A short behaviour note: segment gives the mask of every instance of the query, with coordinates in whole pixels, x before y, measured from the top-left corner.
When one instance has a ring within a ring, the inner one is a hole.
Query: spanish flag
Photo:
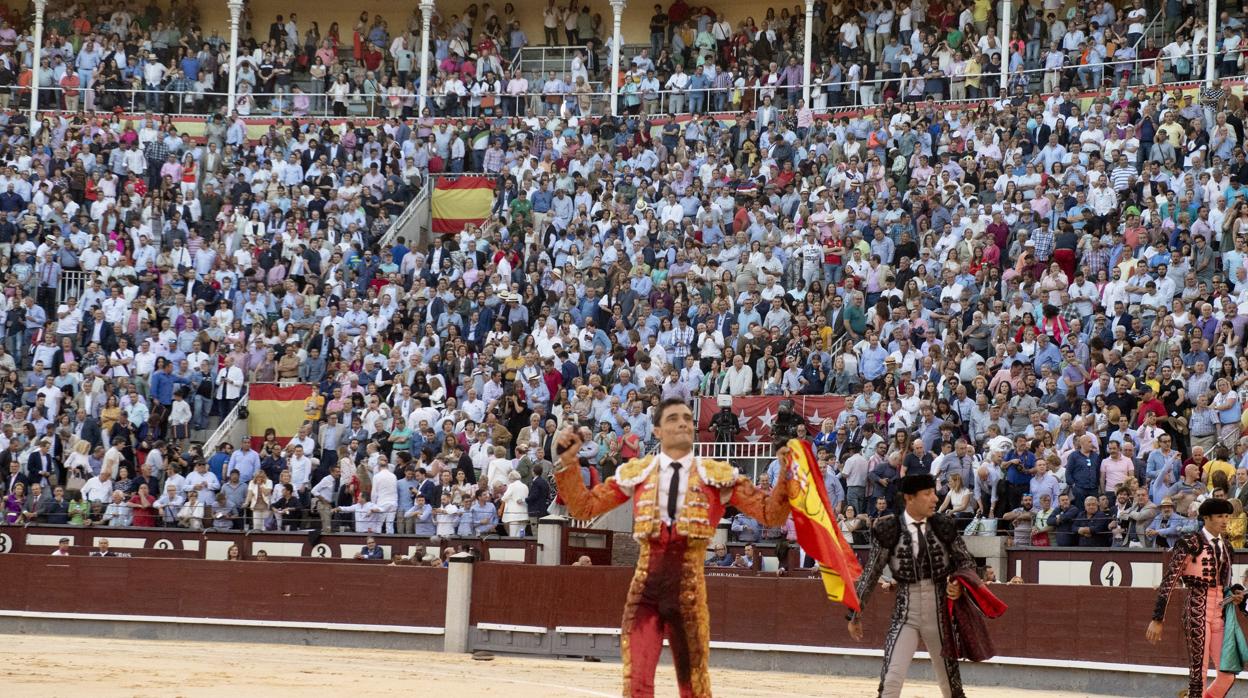
[[[275,430],[278,442],[284,445],[290,438],[294,437],[305,420],[305,402],[312,395],[314,388],[311,384],[302,384],[283,386],[273,383],[257,383],[249,385],[248,402],[248,430],[253,446],[258,447],[263,441],[265,432],[269,427]]]
[[[819,563],[819,567],[829,600],[843,603],[854,611],[860,611],[860,606],[854,585],[862,570],[855,553],[841,534],[835,514],[830,508],[821,472],[809,442],[793,438],[787,445],[792,455],[791,476],[798,485],[798,495],[790,498],[798,545]]]
[[[436,182],[431,199],[431,229],[434,233],[449,234],[459,234],[467,224],[481,225],[489,216],[494,202],[494,179],[487,177],[473,176],[441,177]]]

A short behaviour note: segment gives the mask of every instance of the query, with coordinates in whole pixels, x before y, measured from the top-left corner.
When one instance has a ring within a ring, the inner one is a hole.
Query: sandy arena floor
[[[233,698],[332,696],[413,696],[435,689],[439,695],[502,696],[509,698],[618,697],[619,664],[500,656],[491,661],[474,661],[467,655],[270,645],[121,640],[94,640],[74,637],[6,636],[0,638],[0,685],[5,696],[51,698],[135,696],[189,697],[226,696]],[[819,696],[823,698],[862,698],[874,695],[876,682],[872,680],[719,669],[712,670],[715,695],[720,698],[752,698],[766,696]],[[657,696],[676,696],[674,676],[670,666],[660,666]],[[1010,689],[1011,698],[1074,698],[1075,694]],[[913,684],[904,693],[905,698],[937,697],[940,692],[932,684]],[[1000,698],[1001,687],[967,690],[972,698]]]

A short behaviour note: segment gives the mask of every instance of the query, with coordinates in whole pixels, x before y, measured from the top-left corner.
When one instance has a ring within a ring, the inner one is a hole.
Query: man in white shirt
[[[433,510],[437,536],[456,536],[456,530],[461,512],[460,508],[452,502],[452,494],[448,491],[443,491],[441,505]]]
[[[223,366],[218,372],[217,381],[217,398],[219,406],[219,414],[223,417],[231,412],[241,396],[244,386],[245,377],[243,371],[235,365],[233,356],[227,356]]]
[[[216,475],[208,470],[206,461],[200,458],[196,463],[193,471],[185,477],[184,492],[197,491],[200,502],[216,502],[216,492],[220,489],[220,482]]]
[[[685,96],[685,92],[688,88],[690,77],[684,72],[682,62],[676,61],[676,72],[671,75],[665,84],[665,89],[669,91],[668,99],[669,101],[669,112],[673,114],[683,114]]]
[[[467,416],[471,420],[475,423],[480,423],[484,421],[486,406],[484,401],[478,398],[475,388],[469,388],[464,401],[460,404],[460,408]]]
[[[70,539],[66,537],[61,537],[58,542],[58,548],[50,554],[53,556],[69,556],[70,554],[69,547],[70,549]]]
[[[97,515],[102,512],[105,506],[110,502],[114,484],[112,478],[112,472],[106,467],[101,470],[100,474],[89,479],[82,489],[83,499],[91,505],[92,515]]]
[[[753,370],[744,364],[743,357],[739,354],[733,357],[733,365],[726,371],[719,393],[734,396],[746,395],[752,390],[753,382]]]
[[[330,533],[332,528],[332,513],[341,484],[340,480],[341,470],[338,465],[332,465],[329,473],[318,482],[312,489],[312,495],[313,507],[317,510],[321,523],[321,533]]]
[[[309,489],[312,466],[311,459],[301,444],[288,444],[292,454],[287,458],[287,464],[291,477],[291,484],[297,494],[301,494]]]
[[[395,520],[398,502],[397,477],[390,468],[386,458],[382,456],[379,460],[379,467],[372,477],[372,497],[374,506],[380,510],[385,533],[395,533]]]

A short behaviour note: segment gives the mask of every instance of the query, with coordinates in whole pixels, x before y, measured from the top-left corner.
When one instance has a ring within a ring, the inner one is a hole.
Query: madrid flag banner
[[[863,571],[856,555],[842,535],[836,520],[835,512],[830,509],[822,473],[808,441],[793,439],[786,443],[791,453],[791,476],[798,485],[798,493],[790,501],[798,543],[805,552],[817,561],[826,592],[830,600],[844,604],[854,611],[860,611],[860,606],[854,584]]]
[[[458,234],[469,224],[480,225],[489,217],[494,201],[494,180],[488,177],[474,176],[438,177],[431,198],[431,229],[434,233],[447,234]]]

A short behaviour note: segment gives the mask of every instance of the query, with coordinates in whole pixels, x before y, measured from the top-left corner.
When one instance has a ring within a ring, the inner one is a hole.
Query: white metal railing
[[[1140,37],[1132,46],[1138,51],[1139,47],[1145,40],[1150,38],[1155,41],[1157,37],[1160,33],[1159,28],[1164,27],[1163,19],[1165,12],[1165,8],[1161,6],[1149,21]]]
[[[494,115],[511,115],[517,111],[516,101],[522,102],[525,115],[585,116],[610,113],[610,91],[544,93],[539,90],[509,96],[505,90],[495,94]],[[732,103],[732,96],[740,91],[734,87],[709,88],[698,90],[662,90],[640,95],[641,111],[647,114],[691,113],[693,95],[702,100],[698,113],[741,113]],[[333,117],[334,101],[327,93],[243,93],[245,105],[242,116]],[[182,116],[204,116],[204,100],[224,101],[226,94],[135,90],[117,90],[123,111],[143,111],[155,102],[154,111]],[[1101,80],[1120,74],[1127,75],[1131,86],[1141,85],[1146,70],[1157,68],[1149,86],[1173,87],[1201,80],[1195,73],[1186,80],[1165,81],[1165,73],[1173,60],[1133,58],[1087,66],[1065,65],[1058,72],[1099,71]],[[905,99],[904,88],[909,79],[897,77],[852,81],[822,81],[812,77],[812,99],[819,99],[819,92],[844,92],[847,103],[827,106],[831,111],[878,105],[880,89],[889,83],[904,87],[898,98]],[[357,93],[347,95],[346,116],[386,117],[392,113],[414,115],[418,96],[407,91],[399,97],[399,106],[391,106],[390,95]],[[442,106],[445,94],[436,89],[427,95],[434,116],[476,116],[483,112],[470,95],[459,95],[450,114]],[[764,95],[775,94],[775,105],[791,90],[800,95],[801,85],[775,87],[748,87],[758,92],[757,105]],[[1048,72],[1043,66],[1011,72],[1011,86],[1018,80],[1030,84],[1030,77]],[[978,75],[984,90],[997,88],[999,72],[985,72]],[[982,102],[991,98],[983,95],[961,100],[940,100],[942,104]],[[1189,56],[1194,70],[1207,53],[1194,50]],[[60,111],[64,101],[57,95],[51,99],[58,106],[41,111]],[[1042,79],[1039,88],[1023,88],[1026,94],[1044,94]],[[44,95],[61,92],[61,87],[44,87],[41,91]],[[21,98],[29,94],[29,89],[11,88]],[[85,88],[79,90],[78,105],[84,105]],[[559,98],[557,104],[545,102],[552,95]],[[625,101],[629,94],[621,90],[620,99]],[[1242,78],[1244,73],[1238,73],[1225,78]],[[588,110],[580,103],[589,100]],[[924,93],[921,98],[936,95]]]
[[[87,285],[95,275],[91,272],[79,270],[61,270],[57,291],[57,303],[62,303],[69,298],[81,298]]]
[[[421,188],[405,208],[378,240],[378,249],[384,250],[392,245],[394,241],[412,225],[416,226],[421,234],[428,226],[429,220],[428,209],[430,202],[434,178],[426,177]],[[423,242],[423,239],[410,241],[414,243]]]
[[[694,452],[696,456],[728,462],[753,481],[757,481],[759,475],[765,473],[769,465],[775,458],[775,447],[771,441],[759,441],[757,442],[694,442]]]
[[[535,63],[540,75],[544,76],[548,69],[564,72],[569,70],[570,61],[576,51],[584,52],[586,59],[586,65],[588,69],[588,60],[591,50],[588,46],[578,45],[563,45],[559,46],[525,46],[517,53],[509,64],[508,69],[509,73],[517,69],[524,71],[527,65],[531,73]],[[538,54],[535,59],[532,54]]]
[[[204,443],[202,451],[206,458],[217,451],[218,446],[226,441],[234,428],[240,420],[241,410],[247,406],[249,398],[248,392],[244,390],[243,394],[230,412],[223,418],[218,426]]]

